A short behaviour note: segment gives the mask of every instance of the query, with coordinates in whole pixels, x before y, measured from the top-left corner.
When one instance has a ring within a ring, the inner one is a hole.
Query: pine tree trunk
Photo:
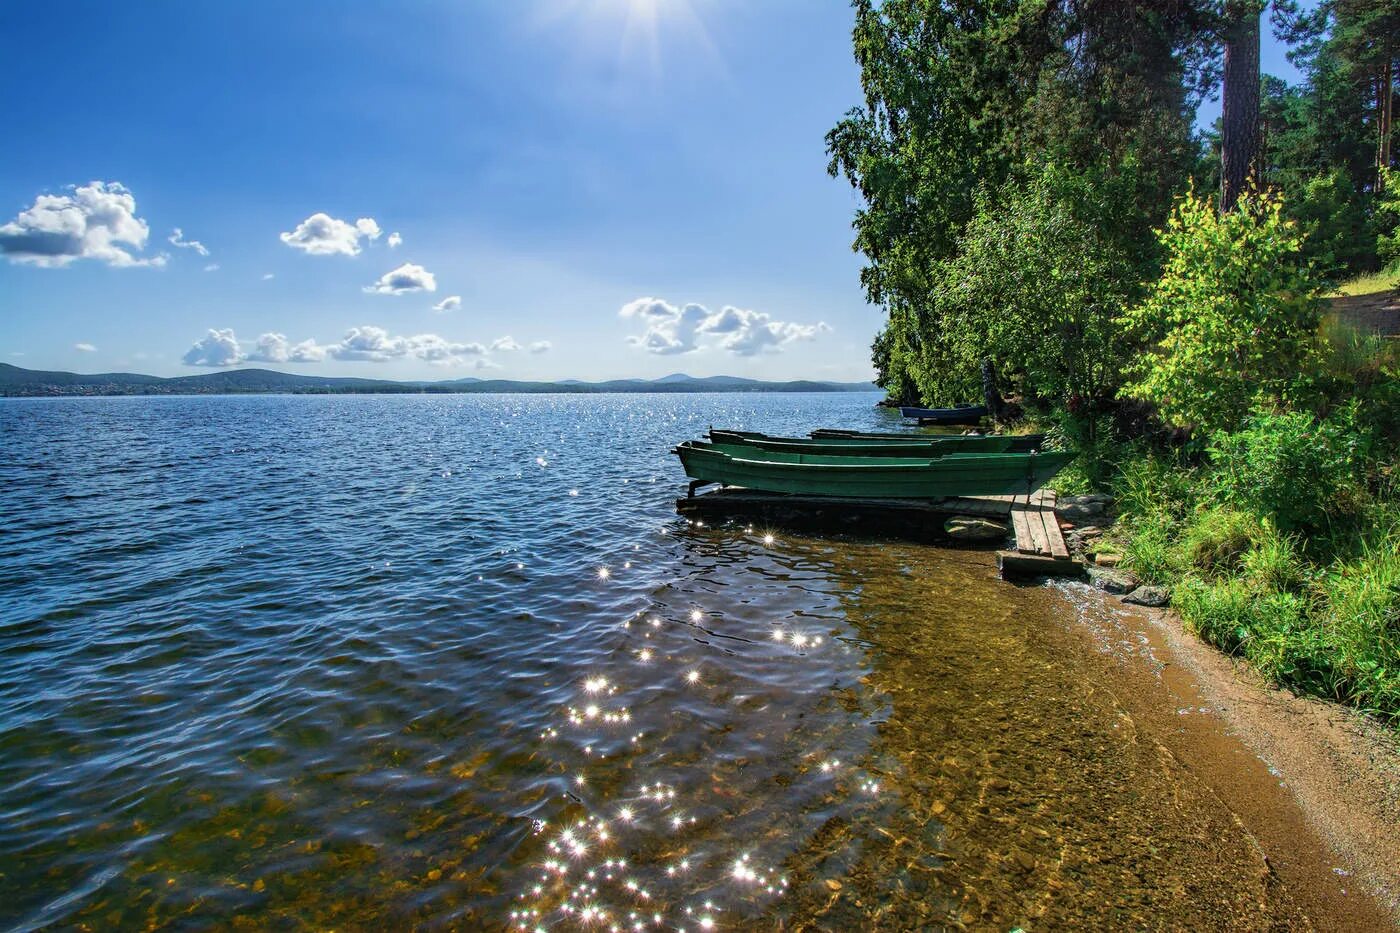
[[[1377,194],[1385,190],[1385,170],[1389,167],[1391,160],[1392,117],[1393,109],[1393,64],[1388,58],[1382,70],[1379,83],[1378,106],[1378,130],[1379,134],[1377,156],[1377,176],[1375,188]]]
[[[1259,148],[1260,80],[1260,7],[1252,0],[1235,0],[1228,7],[1230,18],[1225,37],[1224,81],[1222,118],[1221,213],[1231,211],[1254,171]]]

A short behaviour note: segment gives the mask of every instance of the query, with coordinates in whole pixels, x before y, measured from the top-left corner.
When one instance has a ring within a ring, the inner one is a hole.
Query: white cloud
[[[491,351],[496,352],[514,352],[523,349],[521,345],[517,342],[512,337],[507,335],[499,338],[492,342],[490,346]]]
[[[678,354],[692,352],[699,348],[696,339],[698,330],[710,313],[701,305],[691,303],[679,308],[661,299],[647,297],[637,299],[623,306],[618,313],[623,317],[638,318],[646,324],[646,330],[641,336],[628,337],[628,342],[657,354]]]
[[[195,342],[182,358],[185,365],[213,367],[233,366],[243,361],[244,357],[232,329],[210,329],[205,337]]]
[[[436,305],[432,306],[432,310],[438,312],[445,312],[454,310],[460,307],[462,298],[460,296],[455,295],[446,297]]]
[[[275,363],[304,363],[319,362],[325,359],[328,350],[309,339],[293,345],[285,336],[279,333],[269,332],[260,336],[253,350],[246,358],[251,361]]]
[[[361,252],[361,239],[367,237],[372,241],[380,235],[380,228],[372,218],[360,218],[353,224],[334,218],[323,212],[318,212],[305,219],[293,231],[280,233],[280,239],[287,245],[313,255],[331,255],[338,254],[354,256]]]
[[[721,348],[740,356],[752,356],[764,352],[777,352],[782,346],[796,341],[813,339],[819,334],[828,332],[832,329],[822,321],[812,325],[772,321],[766,313],[726,306],[708,319],[701,327],[702,333],[722,335],[719,344]]]
[[[73,348],[76,350],[84,352],[97,352],[97,347],[90,343],[84,342],[74,343]]]
[[[220,265],[217,263],[210,263],[205,266],[204,269],[205,272],[211,272],[220,270]]]
[[[775,321],[766,313],[726,306],[714,312],[699,304],[689,304],[678,307],[658,298],[639,298],[623,306],[619,313],[623,317],[640,319],[645,325],[644,333],[627,337],[629,343],[653,353],[666,355],[689,353],[702,349],[704,338],[713,337],[718,347],[739,356],[752,356],[764,352],[776,352],[788,343],[811,339],[831,329],[823,322],[812,325]]]
[[[549,351],[552,347],[552,343],[547,340],[542,340],[531,343],[528,348],[530,353],[535,354],[543,353]]]
[[[262,276],[262,280],[265,281],[271,280],[275,277],[275,273],[266,273]]]
[[[478,369],[497,368],[488,356],[492,350],[521,349],[509,336],[495,341],[490,348],[478,342],[459,343],[431,333],[406,336],[392,335],[383,328],[367,325],[351,328],[339,342],[321,345],[311,338],[295,344],[278,331],[261,334],[250,350],[245,351],[232,329],[212,329],[183,356],[186,365],[214,367],[232,366],[245,362],[280,363],[314,363],[329,359],[344,361],[386,362],[396,360],[415,359],[442,366],[470,365]]]
[[[421,266],[410,263],[405,263],[383,275],[374,285],[364,287],[364,291],[368,293],[399,295],[419,291],[435,291],[437,286],[434,275]]]
[[[397,232],[393,232],[389,234],[386,241],[389,248],[395,248],[402,244],[403,240],[402,236]]]
[[[339,360],[358,360],[378,362],[407,358],[415,358],[439,365],[459,365],[473,358],[482,359],[490,351],[481,343],[457,343],[433,334],[424,334],[409,336],[392,336],[383,328],[367,325],[351,328],[340,342],[325,348],[329,356]]]
[[[71,194],[38,196],[31,207],[21,212],[11,221],[0,226],[0,252],[14,262],[53,268],[65,266],[77,259],[95,259],[114,267],[163,266],[168,258],[165,254],[149,257],[136,257],[132,252],[144,249],[150,232],[147,223],[136,215],[136,204],[132,193],[119,183],[94,182],[73,189]]]
[[[201,256],[206,257],[210,255],[209,251],[201,242],[194,240],[187,240],[183,238],[182,228],[176,227],[168,238],[168,242],[177,247],[182,248],[193,249]]]

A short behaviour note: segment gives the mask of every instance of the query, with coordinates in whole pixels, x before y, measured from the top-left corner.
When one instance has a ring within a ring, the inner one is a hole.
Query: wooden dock
[[[1027,497],[1019,498],[1011,505],[1010,514],[1016,545],[1014,550],[998,551],[998,566],[1004,576],[1078,575],[1083,572],[1082,564],[1071,557],[1064,539],[1055,513],[1056,495],[1053,490],[1042,490]]]
[[[725,521],[756,522],[775,527],[897,538],[925,542],[949,543],[951,539],[943,525],[954,516],[980,517],[1007,523],[1016,538],[1016,549],[998,551],[998,564],[1004,576],[1077,575],[1083,572],[1081,563],[1071,558],[1054,513],[1056,493],[1046,490],[1019,496],[954,497],[928,500],[806,496],[729,487],[676,499],[677,513],[693,521],[713,524]]]

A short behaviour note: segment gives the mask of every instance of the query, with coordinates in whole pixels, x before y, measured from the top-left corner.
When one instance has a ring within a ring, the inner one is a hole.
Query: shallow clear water
[[[1204,791],[1124,731],[1118,708],[1063,645],[1075,602],[1060,592],[1002,585],[987,553],[796,536],[760,527],[695,528],[673,514],[685,480],[668,447],[715,424],[797,434],[824,424],[888,430],[872,395],[752,395],[137,398],[0,401],[0,925],[12,928],[202,926],[633,928],[1002,926],[1038,922],[1214,922],[1244,915],[1269,922],[1255,853]]]

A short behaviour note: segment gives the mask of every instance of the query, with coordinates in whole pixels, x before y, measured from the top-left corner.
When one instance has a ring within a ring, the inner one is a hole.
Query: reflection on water
[[[1064,622],[1076,609],[1058,592],[1001,585],[986,554],[800,537],[769,528],[692,526],[672,513],[684,479],[664,451],[715,422],[790,434],[823,424],[885,428],[869,396],[465,397],[437,398],[230,398],[0,402],[0,479],[11,492],[0,511],[0,921],[11,927],[277,926],[652,929],[1148,926],[1266,926],[1290,915],[1247,835],[1163,748],[1135,731],[1108,687],[1083,666]]]

